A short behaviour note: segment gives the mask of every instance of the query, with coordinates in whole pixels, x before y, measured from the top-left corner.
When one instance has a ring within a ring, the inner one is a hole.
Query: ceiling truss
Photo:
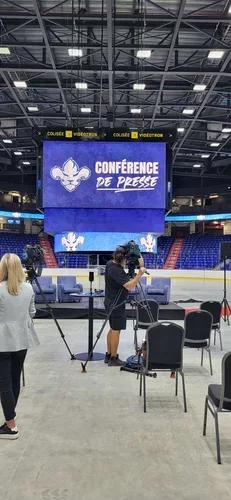
[[[185,132],[179,133],[173,152],[175,176],[183,178],[188,176],[199,177],[193,166],[196,160],[202,164],[200,175],[205,178],[228,178],[231,159],[230,135],[221,133],[222,127],[231,128],[231,16],[228,12],[231,3],[226,0],[212,1],[204,0],[189,9],[187,0],[175,0],[168,9],[165,1],[141,0],[63,0],[55,2],[50,0],[15,1],[3,0],[0,6],[0,46],[9,48],[11,55],[0,55],[0,166],[7,165],[7,159],[12,158],[12,173],[23,163],[14,156],[14,151],[21,150],[30,161],[30,168],[24,173],[29,175],[35,171],[37,150],[32,139],[32,128],[38,126],[93,126],[166,129],[183,127]],[[136,52],[141,48],[151,49],[151,59],[139,59]],[[70,57],[67,50],[72,47],[83,49],[82,57]],[[221,59],[208,59],[210,50],[223,51]],[[17,89],[13,83],[16,79],[27,81],[27,89]],[[75,82],[85,82],[88,86],[87,91],[75,89]],[[197,83],[206,85],[204,92],[194,92],[193,87]],[[92,113],[87,117],[81,113],[81,107],[91,106]],[[145,90],[134,90],[133,83],[145,83]],[[10,172],[9,166],[0,170],[0,178]],[[192,117],[182,113],[185,108],[193,108]],[[38,107],[38,112],[28,112],[29,105]],[[131,108],[138,108],[142,111],[137,115],[131,113]],[[2,139],[12,138],[12,144],[5,144]],[[210,145],[214,142],[220,142],[216,150]],[[209,158],[201,158],[202,154],[210,154]],[[217,165],[223,161],[223,169]]]

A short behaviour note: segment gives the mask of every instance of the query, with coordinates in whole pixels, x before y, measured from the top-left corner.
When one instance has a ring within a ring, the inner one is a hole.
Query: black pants
[[[20,379],[24,361],[28,350],[22,350],[15,352],[0,352],[0,394],[3,411],[6,421],[12,420],[16,415],[15,410],[20,392]]]

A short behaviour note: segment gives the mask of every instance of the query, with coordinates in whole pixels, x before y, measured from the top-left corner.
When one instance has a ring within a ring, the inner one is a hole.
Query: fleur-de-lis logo
[[[153,236],[152,234],[147,234],[146,237],[144,237],[140,238],[140,244],[145,247],[147,252],[153,252],[154,249],[156,245],[156,240]]]
[[[77,247],[83,245],[84,241],[85,241],[83,236],[77,236],[75,232],[69,232],[67,235],[62,238],[61,242],[63,246],[65,246],[67,251],[76,251]]]
[[[79,166],[73,159],[74,158],[70,158],[63,164],[62,168],[56,166],[52,168],[50,172],[51,176],[54,180],[59,180],[64,188],[69,192],[73,192],[80,184],[82,180],[87,180],[91,174],[91,170],[85,166],[81,168]]]

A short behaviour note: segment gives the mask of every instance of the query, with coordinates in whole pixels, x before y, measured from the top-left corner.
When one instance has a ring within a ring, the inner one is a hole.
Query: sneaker
[[[120,360],[118,356],[118,354],[116,357],[112,357],[112,355],[108,363],[108,366],[123,366],[125,365],[125,361]]]
[[[0,427],[0,429],[1,429],[7,425],[5,421]],[[15,416],[14,420],[16,421],[17,420],[17,416]]]
[[[104,360],[104,363],[108,364],[109,360],[110,362],[111,355],[107,352],[106,352]]]
[[[19,435],[19,433],[17,427],[13,428],[15,429],[10,429],[6,424],[0,428],[0,439],[6,439],[13,440],[18,439]]]

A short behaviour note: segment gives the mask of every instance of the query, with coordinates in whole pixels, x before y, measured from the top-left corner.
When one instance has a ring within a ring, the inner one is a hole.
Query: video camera
[[[128,272],[129,276],[133,277],[134,276],[134,272],[136,267],[140,267],[144,265],[139,246],[136,244],[134,240],[132,240],[128,242],[122,245],[120,245],[124,248],[125,252],[126,263],[128,267]]]
[[[42,272],[42,269],[44,261],[44,252],[42,248],[38,245],[30,246],[32,245],[26,245],[23,250],[23,255],[21,261],[24,266],[25,266],[28,276],[29,280],[30,279],[41,276]]]

